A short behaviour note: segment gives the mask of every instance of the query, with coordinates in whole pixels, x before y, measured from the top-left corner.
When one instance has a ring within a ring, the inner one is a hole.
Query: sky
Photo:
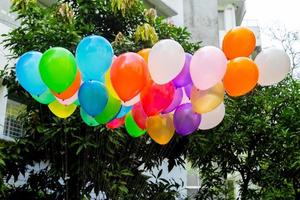
[[[264,30],[266,27],[270,27],[279,25],[283,25],[289,30],[298,30],[300,33],[300,0],[246,0],[246,14],[244,18],[244,23],[256,24],[260,26],[262,30],[262,40],[263,46],[269,46],[268,43],[270,42]]]

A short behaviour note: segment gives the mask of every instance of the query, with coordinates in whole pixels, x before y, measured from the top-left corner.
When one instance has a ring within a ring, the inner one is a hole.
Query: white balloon
[[[149,71],[152,79],[155,83],[160,84],[165,84],[169,82],[175,78],[180,73],[184,66],[185,60],[185,54],[184,50],[181,45],[177,42],[173,40],[169,39],[165,39],[160,41],[153,46],[150,52],[148,62]]]
[[[285,51],[277,48],[270,48],[266,50],[265,50],[258,54],[256,58],[255,59],[255,63],[257,64],[259,71],[259,78],[258,83],[262,86],[267,86],[275,84],[283,80],[287,75],[290,71],[291,62],[289,57]]]
[[[137,95],[133,98],[130,100],[126,102],[122,101],[121,104],[125,106],[131,106],[139,102],[140,100],[140,94]]]
[[[224,103],[221,103],[219,106],[210,112],[206,113],[201,115],[201,122],[199,126],[199,129],[202,130],[208,130],[213,128],[220,124],[223,120],[225,115],[225,107]]]
[[[60,99],[57,97],[55,97],[57,101],[61,104],[66,106],[69,105],[73,104],[78,98],[78,92],[76,92],[73,96],[69,98],[64,100]]]

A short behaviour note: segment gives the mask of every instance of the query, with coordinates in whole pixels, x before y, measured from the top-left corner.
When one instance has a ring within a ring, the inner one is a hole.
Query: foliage
[[[20,117],[26,134],[14,143],[5,145],[1,152],[5,155],[3,159],[5,166],[0,168],[1,175],[11,182],[18,180],[19,173],[27,175],[28,179],[25,184],[15,188],[13,184],[1,195],[1,199],[11,199],[21,197],[25,199],[78,199],[89,198],[92,190],[97,194],[101,194],[110,199],[147,199],[164,198],[173,199],[177,194],[178,184],[171,181],[163,180],[158,177],[155,181],[151,181],[143,172],[161,164],[164,159],[169,160],[169,167],[170,171],[175,165],[181,165],[185,162],[181,156],[187,140],[179,137],[174,138],[169,145],[160,146],[150,141],[147,136],[137,139],[130,138],[123,129],[112,131],[103,126],[94,128],[86,126],[80,119],[79,111],[64,121],[51,115],[47,107],[36,102],[16,82],[14,68],[7,67],[0,73],[4,84],[8,89],[9,97],[25,103],[27,107],[26,111]],[[77,44],[83,36],[94,34],[98,34],[103,36],[113,43],[117,55],[127,51],[137,51],[145,47],[151,47],[156,39],[153,34],[159,39],[172,38],[181,43],[187,51],[194,51],[199,45],[188,42],[190,35],[185,28],[179,28],[164,22],[161,18],[157,18],[152,11],[145,11],[141,1],[127,1],[119,5],[120,0],[109,3],[105,0],[92,1],[80,0],[64,0],[48,8],[40,6],[34,1],[26,1],[26,5],[20,1],[16,1],[12,8],[20,21],[20,26],[5,36],[4,44],[12,53],[11,57],[15,58],[30,50],[44,51],[50,47],[57,46],[62,46],[74,52]],[[136,28],[146,23],[150,24],[148,29],[143,30],[143,35],[152,35],[148,37],[137,37]],[[37,166],[38,163],[47,163],[39,170],[32,170],[32,166]],[[150,29],[150,33],[145,33]]]
[[[276,86],[263,88],[259,87],[246,96],[234,99],[227,97],[226,102],[226,116],[222,124],[214,130],[208,131],[202,131],[201,134],[194,134],[189,138],[190,142],[189,151],[189,158],[194,166],[200,168],[200,173],[203,177],[202,187],[199,191],[199,199],[227,199],[218,194],[229,174],[237,174],[240,179],[239,183],[241,199],[299,199],[300,173],[300,151],[299,122],[300,102],[300,83],[289,77],[283,82]]]

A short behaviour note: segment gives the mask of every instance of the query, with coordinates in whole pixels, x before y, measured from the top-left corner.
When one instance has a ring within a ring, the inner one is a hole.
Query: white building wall
[[[169,22],[170,22],[178,26],[184,26],[184,12],[183,5],[185,1],[186,0],[162,0],[162,1],[173,9],[173,10],[178,14],[174,16],[169,18]]]

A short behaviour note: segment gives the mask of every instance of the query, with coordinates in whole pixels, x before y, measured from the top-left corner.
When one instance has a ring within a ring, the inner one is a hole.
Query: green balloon
[[[54,96],[48,88],[45,92],[38,96],[34,95],[31,96],[37,101],[42,104],[46,104],[47,105],[51,103],[56,100]]]
[[[80,114],[83,121],[89,126],[97,126],[100,124],[95,120],[96,119],[90,116],[81,108],[80,110]]]
[[[101,124],[105,124],[112,120],[118,113],[121,107],[121,101],[113,97],[111,96],[113,95],[109,95],[108,101],[104,109],[100,114],[95,117],[96,121]]]
[[[135,138],[139,137],[145,134],[146,130],[140,129],[139,127],[134,120],[132,115],[131,112],[127,114],[125,118],[125,127],[129,135]]]
[[[74,102],[75,105],[80,106],[80,103],[78,99]]]
[[[66,49],[59,47],[54,47],[56,48],[51,48],[46,51],[42,56],[39,66],[39,70],[41,77],[43,81],[49,88],[57,93],[63,92],[72,84],[76,77],[77,68],[75,59],[72,53]]]

